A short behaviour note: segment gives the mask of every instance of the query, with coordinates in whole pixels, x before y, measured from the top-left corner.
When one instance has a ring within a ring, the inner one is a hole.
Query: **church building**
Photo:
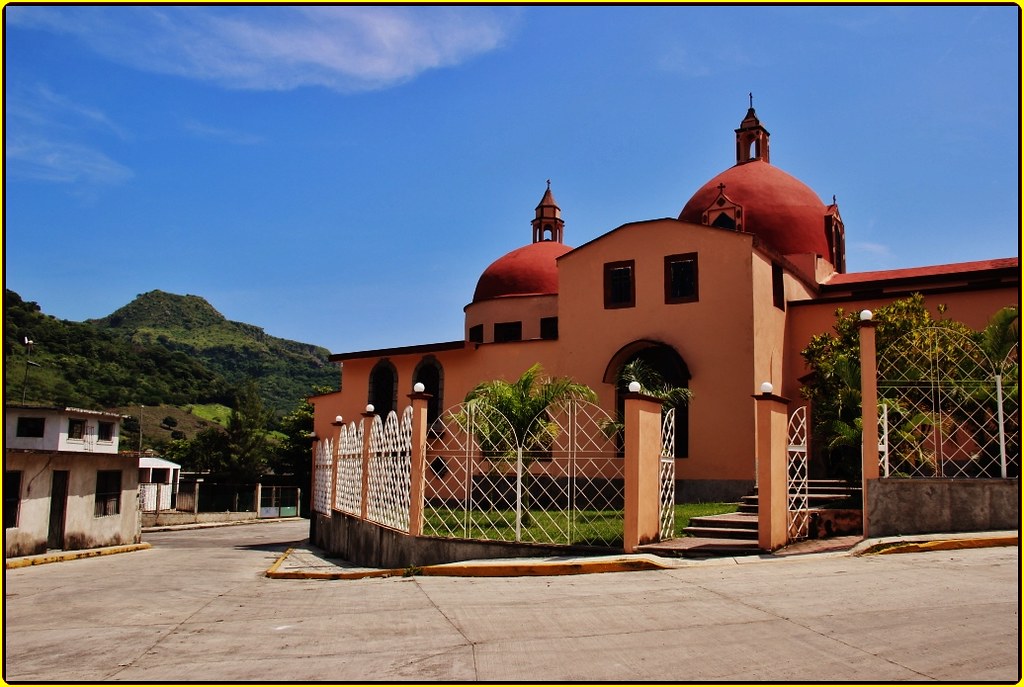
[[[551,376],[567,376],[594,389],[601,406],[613,414],[622,394],[615,381],[623,364],[642,358],[673,385],[691,389],[691,404],[677,411],[676,468],[678,501],[736,500],[754,486],[755,477],[755,395],[766,380],[795,407],[802,405],[799,380],[808,373],[800,353],[815,334],[831,331],[837,307],[849,312],[877,308],[901,297],[922,293],[929,308],[945,305],[945,315],[980,330],[998,309],[1019,303],[1019,258],[858,273],[846,272],[846,229],[835,201],[826,205],[810,187],[772,164],[768,131],[751,106],[735,131],[736,163],[696,190],[676,217],[628,222],[574,249],[549,182],[535,210],[529,243],[497,259],[482,272],[465,312],[465,329],[459,340],[336,354],[330,358],[344,367],[341,390],[313,398],[316,436],[330,437],[335,416],[356,420],[370,403],[378,414],[401,409],[417,381],[431,394],[430,417],[458,404],[478,382],[501,378],[512,381],[536,362]]]

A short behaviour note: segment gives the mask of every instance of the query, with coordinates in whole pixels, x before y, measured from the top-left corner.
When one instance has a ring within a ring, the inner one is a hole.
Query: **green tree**
[[[811,404],[812,426],[812,455],[831,477],[854,481],[861,477],[860,445],[861,429],[861,413],[859,319],[858,313],[847,313],[841,308],[836,311],[833,332],[815,335],[801,353],[812,373],[800,392]],[[962,323],[941,317],[945,306],[938,306],[940,319],[933,318],[920,293],[879,308],[873,314],[876,330],[876,347],[879,354],[896,345],[910,349],[926,336],[925,330],[930,327],[944,327],[976,339],[978,334]],[[893,427],[898,429],[919,417],[912,409],[891,407]]]
[[[273,417],[272,412],[265,407],[254,383],[249,383],[240,389],[236,395],[234,406],[228,420],[226,430],[228,453],[228,462],[225,468],[230,477],[246,482],[258,480],[267,471],[272,455],[271,445],[267,430]]]

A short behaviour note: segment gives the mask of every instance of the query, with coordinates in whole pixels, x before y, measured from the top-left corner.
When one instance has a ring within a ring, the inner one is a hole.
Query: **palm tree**
[[[597,401],[597,396],[593,390],[566,377],[546,378],[540,364],[534,364],[515,381],[493,380],[480,383],[466,395],[461,422],[466,422],[469,416],[473,417],[473,432],[481,449],[500,473],[515,465],[521,477],[521,501],[517,510],[517,521],[523,526],[530,527],[529,498],[530,475],[528,467],[535,459],[549,450],[559,431],[558,425],[550,418],[548,411],[552,406],[569,401]]]

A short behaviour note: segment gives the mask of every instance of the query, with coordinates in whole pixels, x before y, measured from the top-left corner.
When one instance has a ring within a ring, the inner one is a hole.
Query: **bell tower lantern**
[[[558,243],[563,243],[564,233],[564,221],[561,217],[561,211],[552,194],[550,186],[551,182],[547,179],[547,188],[535,211],[535,217],[532,221],[533,233],[533,243],[538,243],[544,241],[552,241]]]
[[[736,136],[736,164],[742,164],[756,160],[770,162],[769,153],[769,133],[761,124],[752,105],[752,94],[748,94],[750,99],[750,105],[748,111],[739,128],[735,130]]]

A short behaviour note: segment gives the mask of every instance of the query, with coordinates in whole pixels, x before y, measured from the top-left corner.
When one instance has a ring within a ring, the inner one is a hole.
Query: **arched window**
[[[414,383],[422,383],[425,388],[425,392],[432,395],[427,404],[427,415],[428,427],[438,418],[443,407],[443,368],[435,356],[429,355],[421,359],[414,371],[413,377]]]
[[[374,405],[374,412],[383,417],[397,408],[397,371],[394,365],[387,359],[381,359],[374,367],[370,374],[369,381],[368,403]]]

